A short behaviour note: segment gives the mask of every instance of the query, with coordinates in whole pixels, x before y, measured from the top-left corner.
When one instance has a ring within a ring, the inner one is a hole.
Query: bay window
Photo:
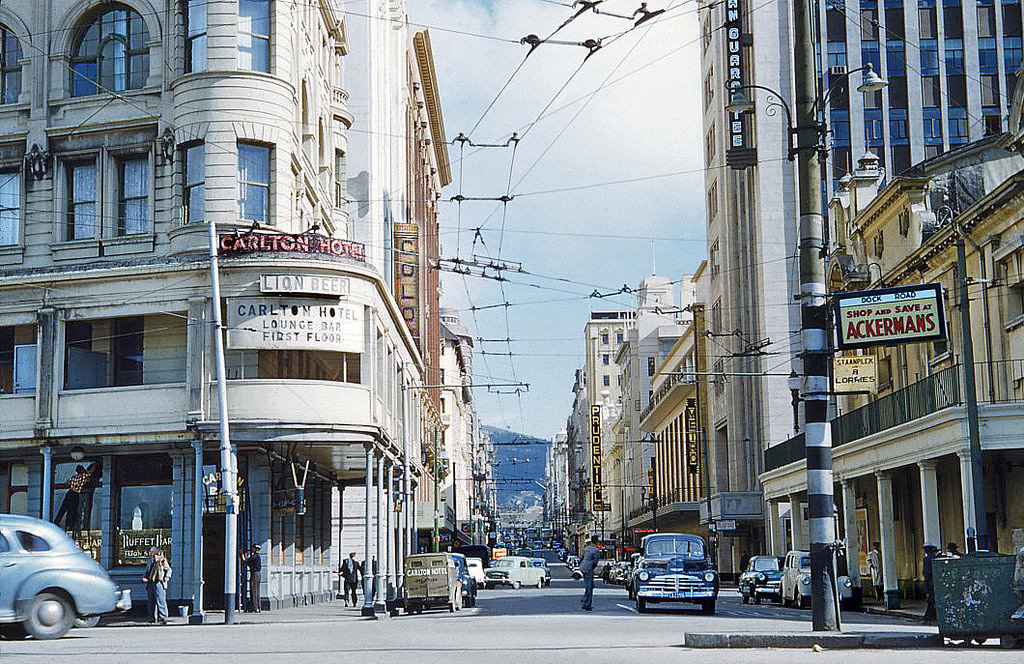
[[[144,566],[147,562],[150,547],[158,547],[169,560],[172,554],[173,481],[171,459],[167,454],[119,456],[115,461],[115,482],[114,489],[115,519],[114,557],[116,566]]]
[[[250,71],[269,72],[270,30],[270,0],[238,0],[238,64],[240,69]]]
[[[251,143],[238,142],[238,217],[242,220],[269,223],[270,180],[270,147]]]

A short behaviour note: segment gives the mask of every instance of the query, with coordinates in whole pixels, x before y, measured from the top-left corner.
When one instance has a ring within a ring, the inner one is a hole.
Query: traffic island
[[[943,639],[937,634],[894,632],[871,632],[831,634],[802,632],[804,633],[685,633],[682,647],[700,649],[752,649],[757,648],[808,649],[818,646],[824,649],[861,649],[865,648],[894,649],[938,648],[943,646]]]

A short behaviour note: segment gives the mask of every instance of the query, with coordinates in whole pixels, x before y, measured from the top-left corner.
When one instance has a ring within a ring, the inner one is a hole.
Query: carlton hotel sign
[[[322,255],[345,258],[365,263],[365,247],[362,243],[310,233],[297,234],[248,232],[243,234],[229,233],[221,234],[219,240],[219,254],[226,257],[248,254],[263,253],[286,253],[312,255]]]

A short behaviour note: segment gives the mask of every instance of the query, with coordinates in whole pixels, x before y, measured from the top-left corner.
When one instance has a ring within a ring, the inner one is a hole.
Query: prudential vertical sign
[[[590,434],[592,465],[593,512],[607,511],[611,508],[603,499],[602,461],[601,438],[601,407],[593,404],[590,415]]]

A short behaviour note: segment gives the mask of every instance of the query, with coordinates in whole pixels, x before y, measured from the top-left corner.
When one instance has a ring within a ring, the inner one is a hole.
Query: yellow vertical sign
[[[610,510],[610,506],[606,504],[603,498],[602,463],[601,436],[601,405],[592,405],[591,410],[590,422],[591,436],[592,479],[593,499],[593,508],[594,512]]]

